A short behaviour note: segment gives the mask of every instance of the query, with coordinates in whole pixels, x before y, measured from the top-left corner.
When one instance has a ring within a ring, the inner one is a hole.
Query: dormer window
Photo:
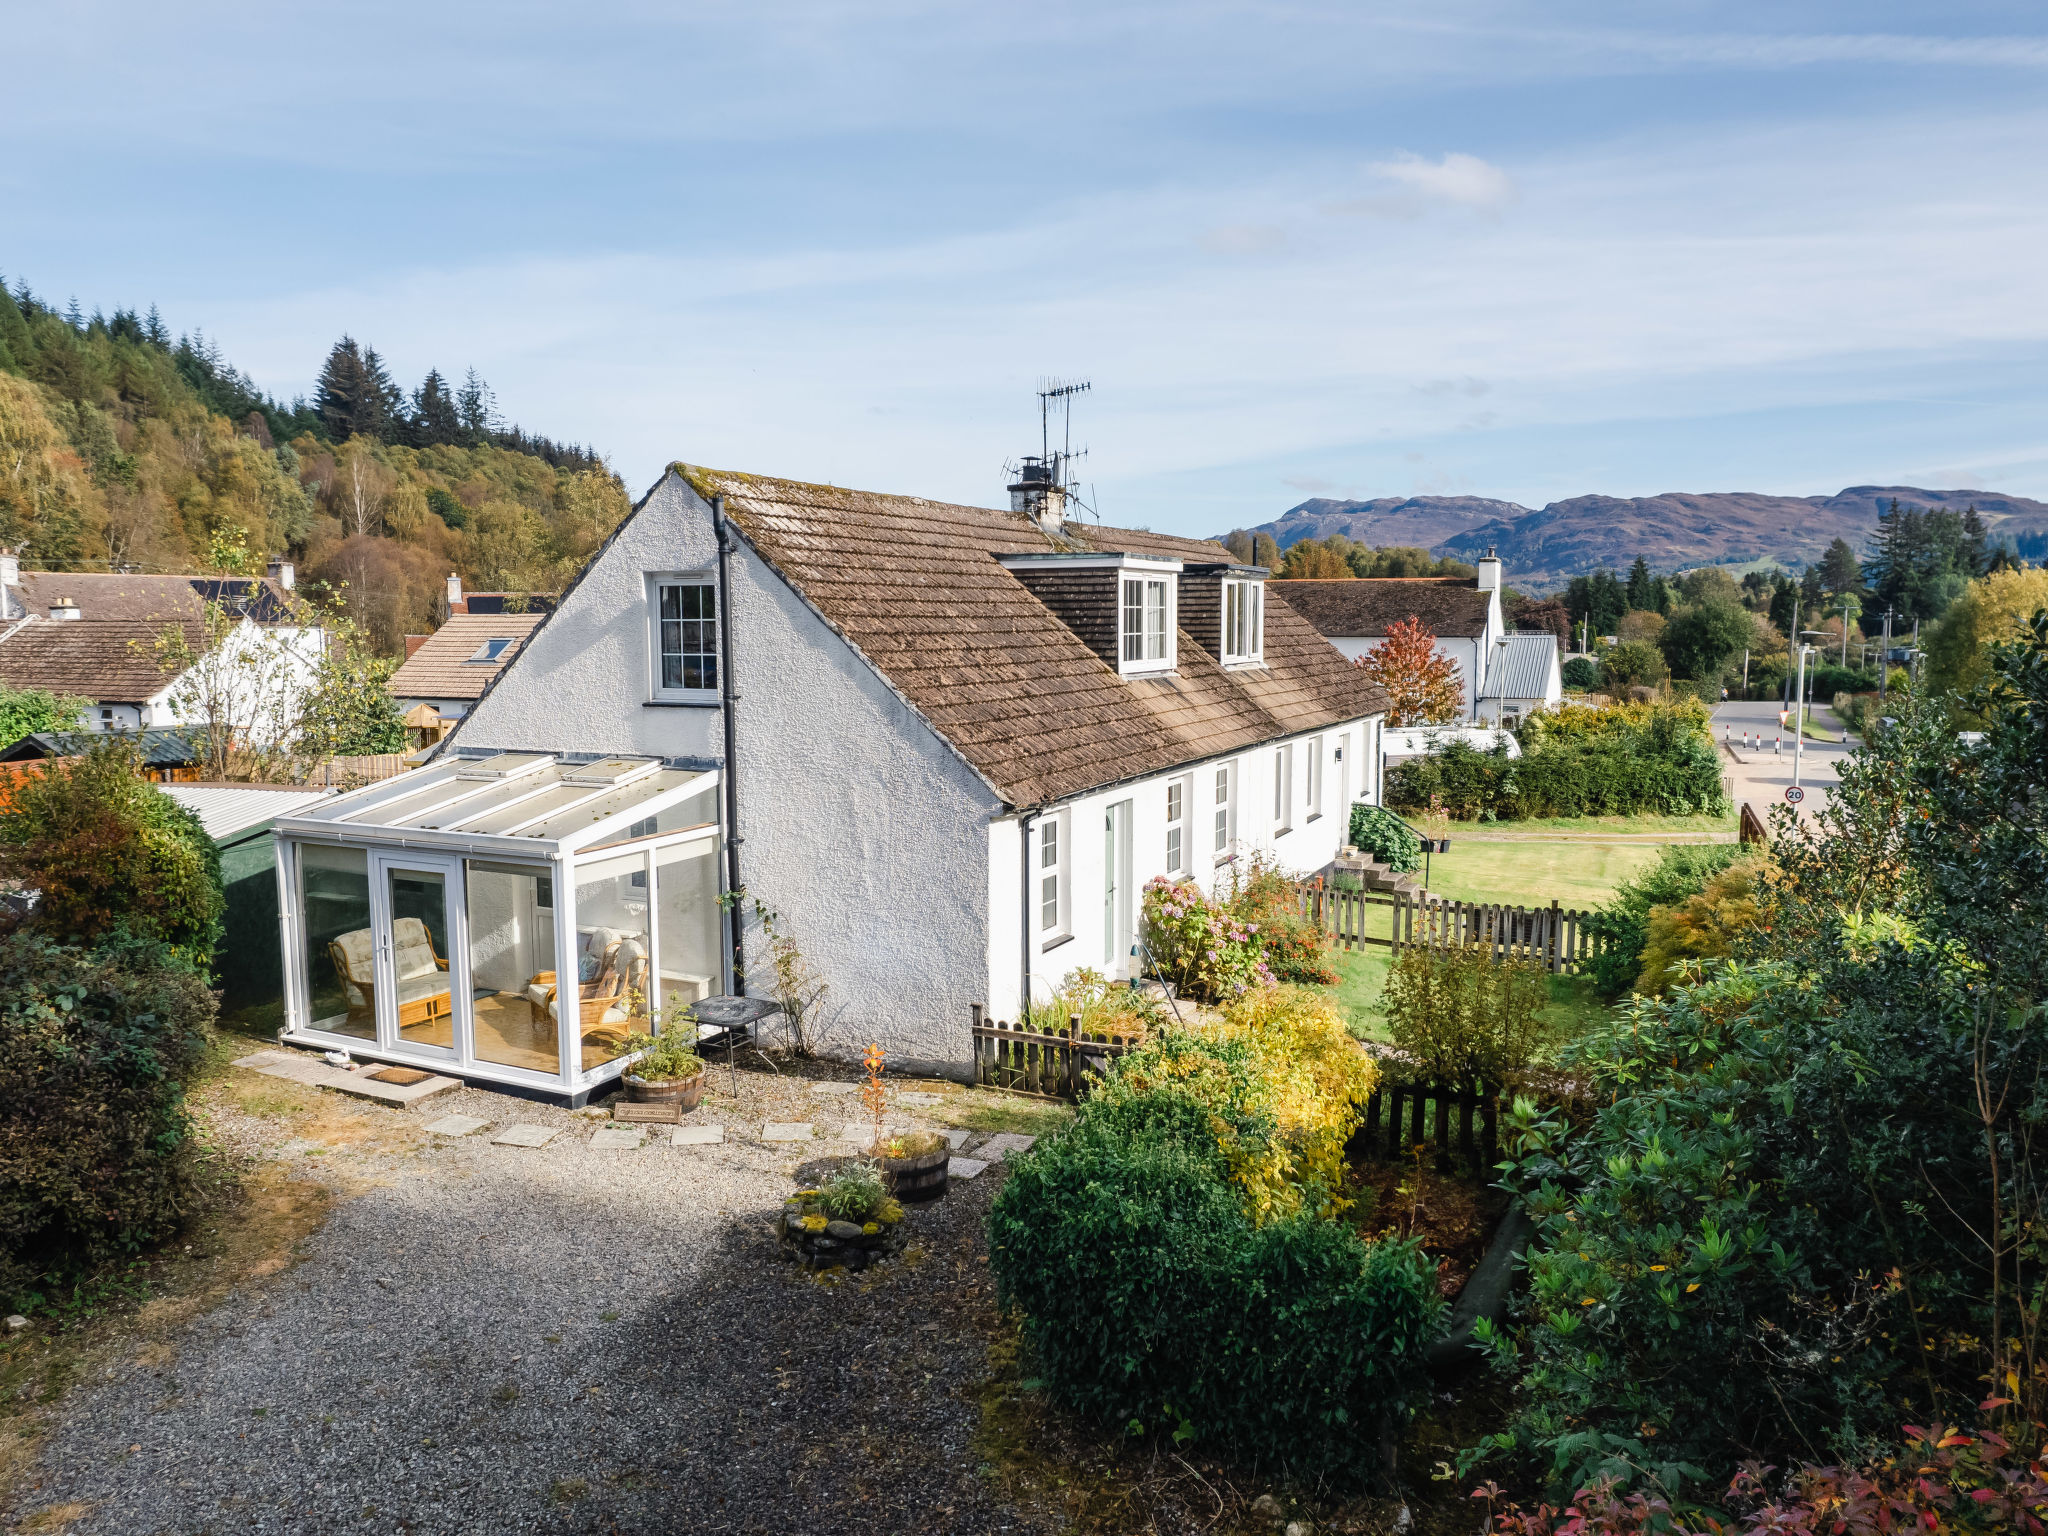
[[[1172,583],[1167,577],[1125,577],[1122,582],[1121,656],[1125,673],[1168,669],[1172,664]]]
[[[1225,665],[1255,665],[1263,663],[1263,582],[1250,579],[1226,579],[1223,584],[1223,609],[1222,620],[1223,660]]]

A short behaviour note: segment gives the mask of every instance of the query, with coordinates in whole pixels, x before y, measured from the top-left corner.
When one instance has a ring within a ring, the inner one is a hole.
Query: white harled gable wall
[[[827,981],[826,1034],[832,1054],[853,1055],[876,1039],[898,1066],[962,1066],[970,1059],[969,1008],[989,997],[989,823],[1001,806],[994,792],[738,538],[730,564],[741,878]],[[711,508],[673,473],[655,488],[461,725],[453,746],[724,759],[723,722],[717,707],[652,707],[646,573],[717,572]],[[751,993],[772,992],[767,943],[751,922],[745,939]]]

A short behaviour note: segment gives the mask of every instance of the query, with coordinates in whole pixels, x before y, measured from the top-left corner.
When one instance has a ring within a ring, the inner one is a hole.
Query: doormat
[[[432,1074],[421,1070],[399,1067],[391,1067],[369,1074],[370,1080],[401,1086],[411,1085],[427,1080]]]

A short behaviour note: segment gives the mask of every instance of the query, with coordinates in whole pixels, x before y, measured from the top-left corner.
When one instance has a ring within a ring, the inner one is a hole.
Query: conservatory
[[[624,1069],[629,1037],[654,1032],[729,983],[720,865],[719,775],[643,758],[503,753],[451,759],[339,796],[276,822],[287,1018],[283,1039],[581,1101]]]

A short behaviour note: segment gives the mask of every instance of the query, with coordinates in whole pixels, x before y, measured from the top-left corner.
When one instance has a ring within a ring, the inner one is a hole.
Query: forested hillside
[[[376,352],[345,336],[328,355],[314,400],[283,405],[261,392],[198,333],[172,338],[156,314],[58,312],[21,284],[11,294],[0,284],[0,546],[16,547],[31,568],[255,573],[272,556],[294,558],[302,578],[362,624],[381,653],[398,653],[404,633],[430,630],[448,571],[480,590],[556,591],[629,510],[624,488],[596,454],[501,424],[488,385],[471,371],[458,387],[433,370],[409,396],[394,385]]]

